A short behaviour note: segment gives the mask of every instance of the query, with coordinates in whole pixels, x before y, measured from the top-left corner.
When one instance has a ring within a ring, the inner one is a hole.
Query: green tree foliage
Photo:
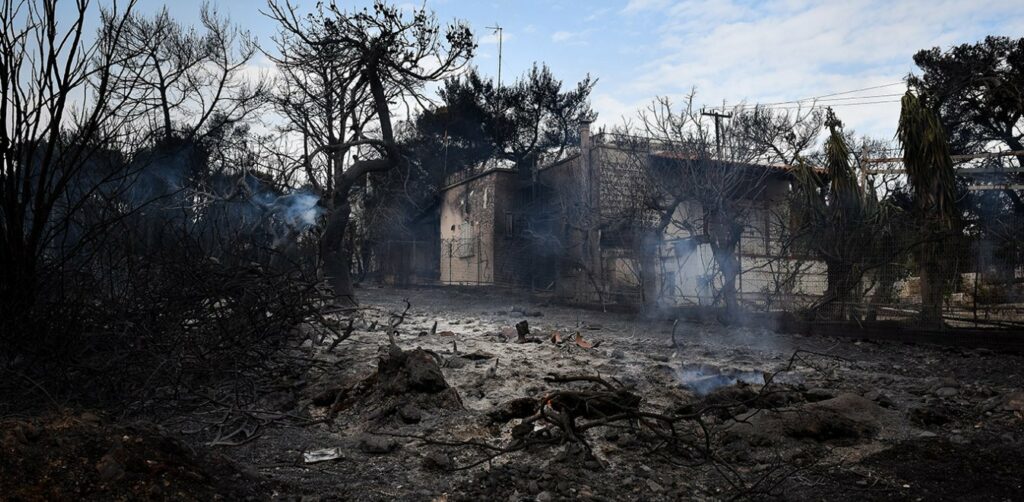
[[[979,43],[958,45],[946,51],[936,48],[919,51],[913,59],[923,72],[920,76],[910,75],[908,83],[928,105],[938,112],[950,136],[950,143],[954,151],[961,152],[978,151],[993,142],[998,142],[1013,150],[1024,150],[1024,39],[991,36]]]
[[[425,112],[417,119],[409,145],[424,153],[424,158],[450,172],[471,168],[488,159],[505,160],[525,169],[560,158],[570,146],[578,142],[578,124],[581,119],[594,117],[588,99],[596,81],[587,76],[573,88],[564,90],[562,81],[558,80],[546,65],[535,66],[511,85],[497,86],[492,79],[484,77],[475,69],[460,77],[447,80],[440,92],[441,105]]]

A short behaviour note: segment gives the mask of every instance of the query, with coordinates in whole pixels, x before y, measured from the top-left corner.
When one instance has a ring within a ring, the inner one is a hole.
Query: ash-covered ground
[[[671,322],[557,306],[518,293],[471,289],[362,289],[359,296],[366,314],[350,338],[328,351],[331,340],[306,348],[319,363],[293,386],[270,400],[293,412],[326,421],[308,426],[268,428],[259,439],[223,452],[282,487],[276,494],[348,500],[644,500],[756,498],[813,499],[948,499],[1011,500],[1024,493],[1024,358],[990,351],[794,336],[763,329],[679,323],[673,347]],[[657,419],[627,419],[589,428],[573,440],[548,422],[502,416],[519,397],[542,401],[557,391],[603,389],[599,383],[558,383],[544,380],[549,375],[596,375],[641,400],[638,410],[652,415],[700,417],[676,421],[673,441]],[[438,375],[412,375],[421,380],[421,390],[388,393],[377,365],[392,349],[387,326],[401,319],[393,344],[406,352],[422,348],[437,365],[451,389],[429,388]],[[533,341],[519,344],[515,325],[527,319]],[[334,459],[307,464],[307,453],[318,453]]]
[[[295,349],[290,367],[251,409],[223,406],[140,422],[89,410],[67,411],[63,416],[3,421],[0,496],[27,500],[238,499],[333,500],[721,500],[734,499],[835,500],[1016,500],[1024,489],[1024,357],[990,351],[778,334],[769,329],[679,322],[673,333],[673,321],[559,306],[521,293],[483,289],[399,289],[361,288],[361,309],[346,340],[312,340]],[[526,320],[530,329],[523,344],[516,326]],[[336,314],[339,334],[347,331],[347,316]]]

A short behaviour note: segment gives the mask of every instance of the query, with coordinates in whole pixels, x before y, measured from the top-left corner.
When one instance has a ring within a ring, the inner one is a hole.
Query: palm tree
[[[937,114],[923,104],[921,99],[908,90],[902,99],[902,108],[896,135],[902,146],[905,170],[914,193],[916,216],[922,233],[916,255],[920,273],[922,304],[921,317],[924,322],[942,326],[942,304],[944,293],[952,282],[954,269],[949,262],[948,253],[943,253],[944,249],[953,244],[952,238],[956,236],[960,223],[955,200],[955,179],[948,141]]]
[[[820,314],[827,308],[831,317],[846,319],[852,294],[860,285],[865,273],[892,261],[892,247],[886,245],[895,225],[895,208],[887,202],[879,201],[875,193],[858,183],[854,168],[851,164],[851,152],[842,130],[842,125],[831,109],[827,109],[825,123],[830,131],[824,145],[824,172],[817,171],[801,158],[796,171],[796,206],[807,245],[826,263],[827,285],[826,293],[810,310]]]

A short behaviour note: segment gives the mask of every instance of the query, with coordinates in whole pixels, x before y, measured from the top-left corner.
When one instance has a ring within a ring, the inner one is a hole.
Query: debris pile
[[[423,349],[403,350],[395,344],[391,344],[378,355],[378,368],[375,373],[351,387],[325,391],[313,399],[314,405],[329,406],[331,416],[359,404],[358,414],[368,413],[373,421],[396,417],[406,423],[416,423],[422,418],[421,410],[457,410],[462,408],[462,401],[457,391],[447,383],[439,363],[443,359],[435,353]]]

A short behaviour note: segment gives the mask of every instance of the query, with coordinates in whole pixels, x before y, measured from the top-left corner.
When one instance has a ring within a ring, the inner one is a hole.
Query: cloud
[[[562,30],[554,32],[551,36],[551,40],[556,43],[570,43],[576,45],[589,45],[585,37],[591,33],[594,29],[587,29],[580,31],[568,31]]]
[[[747,4],[729,0],[719,2],[631,0],[623,11],[636,15],[652,35],[632,49],[636,68],[613,89],[621,103],[662,95],[679,97],[695,86],[698,91],[698,102],[719,105],[725,98],[729,103],[786,101],[829,93],[898,82],[915,69],[911,56],[919,49],[976,41],[991,33],[1005,33],[1024,24],[1024,13],[1012,1],[964,2],[948,0],[907,0],[895,3],[878,0],[852,0],[844,2],[812,2],[801,0],[772,0]],[[862,132],[889,138],[894,132],[899,103],[885,103],[851,106],[848,99],[835,109],[846,123]],[[850,97],[901,92],[902,86],[855,94]]]
[[[263,53],[257,53],[253,58],[239,69],[239,76],[244,80],[253,83],[263,79],[274,79],[281,73],[276,65]]]
[[[613,9],[606,7],[595,10],[584,18],[584,22],[591,22],[596,21],[602,18],[612,11],[611,10]]]
[[[601,127],[613,127],[633,118],[644,104],[643,102],[627,103],[618,99],[610,94],[606,93],[596,93],[591,100],[592,108],[599,113],[596,122],[596,126]]]
[[[479,38],[478,45],[497,45],[499,41],[498,35],[495,31]],[[516,39],[515,35],[507,30],[503,30],[502,35],[502,43],[504,44]]]
[[[647,10],[661,9],[670,4],[667,0],[630,0],[626,6],[621,11],[625,13],[635,13]]]
[[[574,38],[577,34],[571,32],[565,31],[557,31],[551,35],[551,41],[558,43],[563,42]]]

